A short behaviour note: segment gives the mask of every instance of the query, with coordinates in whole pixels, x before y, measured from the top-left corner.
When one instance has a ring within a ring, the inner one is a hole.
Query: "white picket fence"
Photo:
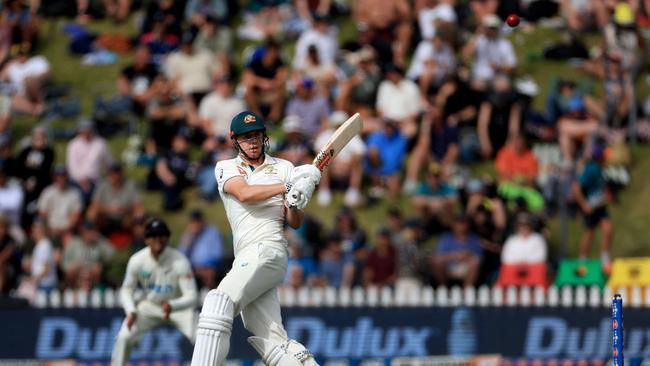
[[[543,288],[516,287],[503,288],[482,286],[477,288],[415,286],[399,287],[393,288],[388,287],[352,288],[337,288],[304,287],[297,289],[284,287],[279,289],[279,296],[282,306],[319,307],[390,307],[437,306],[441,307],[472,306],[485,307],[489,306],[552,307],[610,307],[614,291],[607,287],[602,290],[598,286],[588,287],[581,286],[559,288],[555,287]],[[31,305],[40,308],[108,308],[121,307],[119,290],[107,289],[105,290],[94,290],[90,293],[82,291],[67,290],[62,292],[55,291],[48,293],[38,292]],[[644,287],[620,288],[615,292],[623,295],[624,306],[635,307],[650,307],[650,286]],[[201,300],[206,296],[208,289],[201,291]],[[135,298],[142,297],[142,292],[137,290]]]

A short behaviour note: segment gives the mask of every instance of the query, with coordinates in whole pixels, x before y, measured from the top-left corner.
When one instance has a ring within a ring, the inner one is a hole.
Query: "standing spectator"
[[[156,79],[155,94],[148,105],[147,114],[147,119],[150,124],[149,131],[150,136],[158,147],[165,151],[170,148],[173,136],[177,134],[179,130],[187,124],[187,119],[191,108],[187,97],[182,95],[170,80],[165,77],[160,77]]]
[[[264,116],[266,121],[278,122],[281,117],[285,102],[285,86],[288,76],[288,71],[281,57],[279,44],[272,40],[268,40],[263,48],[259,48],[253,53],[251,61],[247,65],[242,78],[243,85],[246,87],[244,98],[249,109],[253,112]],[[264,111],[269,113],[260,113]]]
[[[107,179],[100,182],[94,192],[92,200],[87,212],[87,218],[92,221],[97,223],[100,231],[108,237],[115,232],[121,232],[130,230],[134,217],[141,216],[144,212],[144,206],[135,183],[124,176],[122,165],[116,162],[111,164],[109,170]]]
[[[15,240],[10,234],[9,232],[11,224],[9,220],[4,214],[0,213],[0,295],[7,295],[11,289],[15,288],[17,278],[20,273],[20,253],[19,248]]]
[[[67,144],[66,159],[67,172],[73,183],[81,189],[85,205],[89,202],[95,184],[106,168],[110,165],[112,158],[105,139],[95,134],[92,120],[85,118],[81,118],[78,124],[78,134]]]
[[[304,164],[310,164],[315,154],[311,147],[307,137],[304,132],[300,117],[293,115],[289,115],[283,120],[282,127],[285,136],[279,142],[276,149],[278,157],[289,161],[296,166]]]
[[[368,152],[368,168],[372,184],[370,195],[376,198],[384,196],[384,187],[387,187],[391,198],[396,198],[399,194],[401,182],[401,171],[403,163],[407,153],[407,140],[401,133],[399,128],[400,124],[396,121],[389,119],[383,119],[383,128],[374,132],[369,135],[367,140]]]
[[[478,278],[483,252],[479,238],[474,234],[470,232],[469,222],[466,217],[462,216],[456,218],[452,227],[452,232],[443,234],[440,239],[433,262],[434,269],[439,285],[448,286],[451,280],[457,281],[461,282],[464,286],[475,286]]]
[[[362,118],[373,116],[376,103],[377,91],[382,80],[381,70],[375,61],[376,61],[375,51],[370,47],[366,46],[348,56],[348,60],[340,65],[344,76],[337,86],[338,91],[338,95],[336,99],[336,109],[350,113],[353,111],[361,113]]]
[[[7,173],[5,163],[0,161],[0,214],[5,215],[6,217],[12,225],[20,225],[24,198],[24,193],[20,184],[15,180],[10,178]]]
[[[328,236],[324,250],[320,254],[319,269],[319,273],[325,285],[337,288],[347,288],[352,287],[355,270],[352,255],[345,253],[342,247],[341,238],[339,234],[333,232]]]
[[[83,203],[82,198],[78,190],[69,184],[67,172],[65,166],[59,164],[54,171],[54,175],[53,184],[44,189],[38,200],[38,208],[39,216],[44,219],[51,235],[57,239],[60,239],[68,234],[72,233],[80,219],[83,208]]]
[[[174,52],[170,54],[165,62],[165,68],[167,77],[175,84],[181,92],[192,97],[194,105],[198,105],[203,97],[211,90],[213,77],[222,75],[225,66],[220,64],[216,58],[208,52],[202,51],[196,51],[193,46],[194,38],[190,32],[186,32],[182,38],[180,51]]]
[[[295,54],[293,61],[293,68],[298,69],[303,69],[308,62],[310,46],[318,50],[318,55],[319,61],[325,64],[330,64],[334,63],[336,54],[338,48],[336,34],[330,26],[331,19],[327,16],[315,14],[312,27],[302,32],[296,43]]]
[[[49,291],[56,289],[58,285],[57,267],[56,258],[56,253],[51,241],[47,235],[47,229],[45,221],[41,219],[38,219],[33,222],[31,233],[33,239],[36,243],[31,255],[30,262],[30,271],[29,276],[23,281],[30,281],[38,290]]]
[[[317,93],[314,80],[305,77],[298,83],[295,96],[288,102],[286,113],[288,115],[294,115],[300,117],[301,125],[304,134],[312,141],[319,132],[326,128],[327,124],[327,119],[329,115],[329,106],[326,97]]]
[[[152,63],[149,48],[140,45],[135,51],[133,63],[122,70],[117,81],[117,88],[120,95],[130,100],[132,104],[132,110],[139,115],[143,114],[149,102],[155,94],[154,81],[158,77],[159,73],[156,65]]]
[[[493,82],[493,86],[487,95],[486,100],[481,103],[478,113],[477,129],[482,157],[487,159],[492,158],[505,144],[508,138],[520,132],[521,124],[521,115],[522,111],[520,103],[517,99],[517,96],[512,89],[508,78],[504,76],[497,76]]]
[[[80,288],[89,292],[97,285],[101,282],[105,266],[113,255],[113,249],[108,242],[99,232],[93,222],[88,221],[84,221],[81,227],[79,236],[71,239],[70,243],[65,246],[61,262],[61,266],[65,276],[66,288]]]
[[[592,150],[591,158],[586,163],[577,181],[573,183],[573,191],[577,203],[582,211],[585,228],[580,241],[579,254],[580,258],[586,258],[589,254],[594,237],[596,227],[600,225],[601,231],[601,264],[606,272],[609,272],[611,264],[610,249],[614,232],[613,223],[609,216],[607,208],[607,199],[606,184],[603,175],[604,149],[600,146],[595,146]]]
[[[476,89],[485,90],[493,79],[498,75],[511,75],[515,69],[517,63],[516,56],[512,43],[501,35],[499,30],[502,25],[502,21],[495,14],[489,14],[484,17],[482,23],[482,27],[478,27],[476,33],[465,45],[462,51],[464,56],[468,59],[474,57],[474,64],[472,72],[473,85]]]
[[[384,227],[379,230],[377,237],[376,246],[369,252],[363,274],[365,286],[393,286],[397,277],[397,267],[398,261],[397,252],[392,242],[390,230]]]
[[[22,179],[25,196],[23,210],[22,225],[26,228],[30,227],[32,219],[37,213],[37,201],[41,193],[52,181],[52,170],[55,154],[53,149],[48,143],[45,128],[37,127],[32,130],[31,143],[22,150],[17,159],[17,176]]]
[[[501,149],[497,154],[495,162],[495,168],[500,181],[512,181],[516,183],[520,183],[531,186],[534,185],[538,172],[538,163],[536,157],[530,148],[528,148],[526,140],[524,136],[520,134],[512,136],[510,142]]]
[[[404,78],[404,69],[395,65],[388,65],[385,71],[386,80],[382,81],[378,90],[376,106],[379,117],[390,119],[398,122],[402,135],[409,139],[414,138],[417,132],[417,117],[422,110],[423,104],[422,96],[417,85],[411,80]]]
[[[363,169],[354,169],[361,164],[363,158],[366,153],[366,146],[363,140],[358,136],[354,136],[331,163],[327,169],[323,171],[319,185],[317,200],[318,204],[322,206],[326,206],[330,204],[332,196],[331,189],[337,185],[337,183],[347,187],[344,199],[345,205],[352,207],[359,206],[362,202],[361,188],[363,176]],[[329,128],[324,130],[316,136],[314,144],[314,151],[320,151],[335,132],[337,128],[345,122],[348,118],[348,114],[342,111],[336,111],[329,116]]]
[[[155,167],[155,172],[162,186],[161,187],[164,195],[163,200],[163,209],[173,211],[181,209],[184,203],[182,196],[182,192],[188,184],[187,176],[190,165],[189,154],[189,147],[187,138],[182,132],[173,137],[171,148],[164,157],[157,160]]]
[[[245,109],[244,101],[240,97],[234,93],[234,82],[229,74],[216,79],[214,83],[214,89],[201,101],[198,111],[198,115],[201,120],[201,124],[206,135],[209,136],[223,137],[229,140],[230,122],[235,115]]]
[[[199,210],[193,210],[190,214],[190,220],[185,231],[182,236],[178,247],[179,251],[189,258],[192,268],[201,288],[211,289],[216,288],[218,284],[217,279],[219,275],[219,270],[224,263],[224,246],[221,234],[216,227],[205,222],[204,213]]]

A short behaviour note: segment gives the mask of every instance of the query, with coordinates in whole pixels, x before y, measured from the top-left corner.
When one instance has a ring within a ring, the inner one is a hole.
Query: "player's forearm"
[[[285,193],[286,187],[284,183],[279,184],[265,185],[246,185],[242,186],[234,192],[231,193],[241,202],[244,203],[254,203],[265,200],[274,196]]]
[[[121,300],[123,307],[124,310],[127,315],[131,313],[135,313],[136,311],[136,307],[135,302],[133,298],[133,289],[129,288],[122,287],[120,294]]]
[[[182,310],[188,308],[196,306],[198,300],[198,296],[196,290],[190,290],[182,295],[181,297],[169,300],[169,304],[175,312],[177,310]]]
[[[287,223],[290,227],[294,229],[298,229],[301,225],[304,218],[304,213],[303,211],[296,208],[288,208],[287,211],[286,219]]]

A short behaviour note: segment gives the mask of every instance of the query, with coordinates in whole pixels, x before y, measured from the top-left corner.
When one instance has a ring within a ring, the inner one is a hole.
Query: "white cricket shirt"
[[[189,260],[180,252],[172,248],[167,247],[156,261],[152,255],[150,249],[146,247],[133,254],[129,260],[120,295],[124,309],[126,313],[135,312],[136,307],[133,294],[138,285],[142,288],[145,294],[144,300],[157,304],[167,300],[174,311],[196,306],[198,298],[196,285]]]
[[[283,234],[283,229],[285,218],[284,203],[284,195],[280,194],[256,203],[244,204],[223,190],[225,184],[229,179],[240,176],[244,178],[249,185],[268,185],[288,182],[293,168],[293,163],[286,160],[273,157],[266,155],[264,163],[254,169],[238,156],[232,159],[219,161],[214,168],[219,191],[233,235],[233,243],[235,255],[249,245],[259,243],[276,243],[284,246],[288,245]]]

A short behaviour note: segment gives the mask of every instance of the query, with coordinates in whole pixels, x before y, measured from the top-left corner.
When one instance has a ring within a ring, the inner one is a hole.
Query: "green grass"
[[[647,221],[650,216],[650,187],[646,184],[650,179],[650,146],[638,146],[633,149],[634,163],[632,174],[632,183],[620,196],[620,200],[610,209],[615,224],[616,232],[613,252],[614,256],[630,256],[649,255]],[[67,37],[60,31],[65,22],[59,20],[43,22],[44,37],[38,51],[47,56],[53,66],[53,77],[56,82],[71,84],[82,99],[83,110],[87,114],[91,111],[94,92],[109,93],[114,91],[114,81],[120,69],[130,62],[130,57],[120,57],[119,63],[108,66],[82,66],[78,57],[70,56],[67,51]],[[561,37],[559,33],[548,30],[529,32],[517,32],[512,37],[521,67],[519,75],[529,74],[540,84],[541,92],[535,101],[535,107],[543,108],[549,84],[553,79],[560,76],[575,79],[583,77],[572,67],[563,63],[542,61],[540,56],[544,48]],[[180,213],[166,213],[161,211],[161,195],[157,193],[142,193],[149,211],[166,219],[174,232],[173,240],[177,239],[185,226],[188,211],[193,208],[200,208],[204,210],[209,221],[217,225],[229,237],[229,226],[222,206],[219,202],[208,204],[197,198],[195,188],[186,192],[186,208]],[[406,213],[411,212],[408,199],[395,203],[385,202],[357,211],[361,223],[372,237],[378,227],[385,223],[385,211],[391,204],[399,204]],[[337,195],[332,205],[322,208],[314,204],[310,205],[308,212],[318,218],[327,228],[331,228],[334,217],[341,202],[341,196]],[[91,25],[91,30],[133,35],[134,28],[130,22],[117,27],[111,23],[99,21]],[[569,236],[568,255],[577,254],[577,242],[582,229],[580,221],[574,219],[569,221]],[[549,224],[552,231],[551,254],[559,253],[559,219],[552,219]],[[27,133],[36,121],[26,117],[18,117],[14,127],[19,136]],[[117,159],[126,145],[126,137],[117,137],[110,140],[111,151]],[[143,182],[147,169],[140,167],[128,167],[127,174],[139,182]],[[66,141],[57,141],[55,146],[59,163],[64,160]],[[349,22],[342,25],[342,39],[353,34],[353,26]],[[492,172],[491,164],[485,163],[472,168],[478,172]],[[648,95],[648,84],[639,83],[641,95]],[[74,121],[63,121],[56,124],[73,126]],[[588,45],[595,45],[595,38],[587,38]],[[600,93],[598,83],[594,82],[596,93]],[[244,45],[239,43],[238,50],[242,50]],[[285,50],[290,54],[291,45]],[[594,255],[598,247],[594,246]]]

